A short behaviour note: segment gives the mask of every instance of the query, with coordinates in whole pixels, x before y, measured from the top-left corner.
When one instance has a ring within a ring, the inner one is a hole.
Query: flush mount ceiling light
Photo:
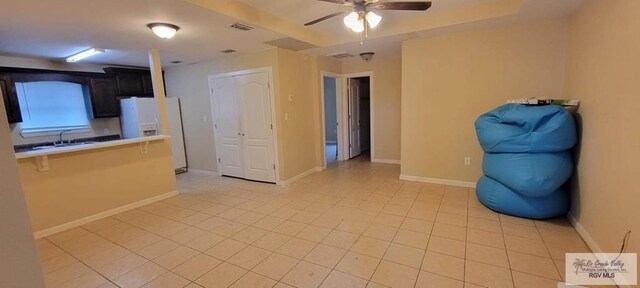
[[[103,53],[107,50],[103,49],[95,48],[90,48],[92,49],[85,50],[81,52],[75,54],[67,58],[66,57],[66,62],[68,62],[72,63],[77,62],[83,59],[97,54]]]
[[[165,39],[170,39],[175,36],[175,35],[180,28],[179,26],[173,24],[165,23],[150,23],[146,26],[153,31],[153,33],[160,38]]]
[[[366,62],[367,62],[371,61],[373,57],[376,54],[373,52],[364,52],[359,54],[359,56]]]

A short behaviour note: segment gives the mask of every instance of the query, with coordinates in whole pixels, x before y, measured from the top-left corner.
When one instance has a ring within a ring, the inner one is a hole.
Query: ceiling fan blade
[[[317,0],[320,1],[332,3],[339,4],[347,4],[348,2],[344,0]]]
[[[304,24],[304,26],[308,26],[313,25],[326,20],[342,14],[346,12],[335,12],[337,13],[330,14],[312,21]]]
[[[406,10],[425,11],[431,7],[431,1],[425,2],[389,2],[375,3],[368,6],[370,8],[381,10]]]

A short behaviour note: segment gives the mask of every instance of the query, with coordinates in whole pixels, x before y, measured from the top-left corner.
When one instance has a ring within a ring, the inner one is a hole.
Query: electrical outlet
[[[470,166],[471,164],[471,157],[466,157],[465,156],[464,161],[465,166]]]

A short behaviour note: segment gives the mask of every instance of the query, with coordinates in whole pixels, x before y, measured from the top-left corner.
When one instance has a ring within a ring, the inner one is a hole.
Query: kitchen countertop
[[[54,147],[45,149],[33,150],[22,152],[15,153],[16,159],[20,159],[66,153],[89,150],[105,148],[117,146],[161,140],[171,138],[171,136],[165,135],[159,135],[155,136],[152,136],[137,138],[117,140],[91,143],[76,145],[61,147]]]

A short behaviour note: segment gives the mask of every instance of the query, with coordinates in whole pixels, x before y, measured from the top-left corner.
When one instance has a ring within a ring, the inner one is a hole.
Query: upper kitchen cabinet
[[[89,81],[90,97],[92,112],[94,118],[101,118],[118,117],[120,113],[119,102],[116,93],[115,80],[112,78],[90,78]]]
[[[151,95],[152,98],[154,96],[153,91],[153,87],[152,78],[150,73],[146,73],[148,74],[143,74],[142,77],[143,91],[145,95]]]
[[[6,74],[0,73],[0,88],[8,120],[9,123],[13,123],[22,122],[22,115],[21,115],[19,103],[15,87],[10,74]]]
[[[153,97],[153,87],[151,79],[151,75],[149,70],[135,69],[109,67],[104,69],[104,71],[114,76],[116,83],[116,93],[118,97]]]

